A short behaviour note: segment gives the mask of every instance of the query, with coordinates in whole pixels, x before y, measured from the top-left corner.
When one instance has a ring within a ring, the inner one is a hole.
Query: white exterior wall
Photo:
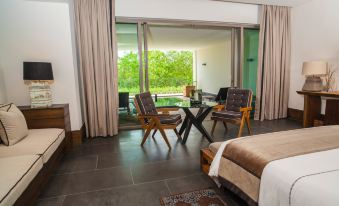
[[[212,93],[216,95],[221,87],[227,87],[231,86],[231,38],[224,42],[217,45],[211,46],[207,48],[196,51],[197,69],[197,78],[198,88],[203,90],[205,92]],[[206,63],[206,66],[203,66],[204,63]]]

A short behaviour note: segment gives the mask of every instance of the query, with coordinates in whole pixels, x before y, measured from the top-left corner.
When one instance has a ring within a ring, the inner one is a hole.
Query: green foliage
[[[182,92],[183,86],[188,84],[192,84],[193,79],[193,53],[190,51],[166,51],[152,50],[154,51],[149,51],[148,55],[150,91],[153,93],[175,93]],[[138,56],[136,52],[130,52],[119,58],[118,64],[119,70],[118,74],[119,78],[118,85],[119,83],[119,91],[128,91],[131,93],[139,93],[139,69]]]

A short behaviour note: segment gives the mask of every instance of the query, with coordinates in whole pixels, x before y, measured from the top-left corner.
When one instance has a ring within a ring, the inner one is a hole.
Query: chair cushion
[[[251,103],[250,101],[252,96],[252,91],[248,89],[229,89],[228,92],[226,102],[226,110],[229,111],[234,111],[239,112],[241,107],[250,107]]]
[[[215,142],[209,145],[209,149],[215,154],[216,154],[220,147],[223,142]]]
[[[23,156],[14,156],[10,157],[0,158],[0,166],[1,170],[0,174],[0,206],[13,205],[20,196],[39,172],[43,166],[43,162],[41,157],[37,155],[25,155]]]
[[[212,114],[212,118],[215,117],[227,119],[240,119],[242,116],[242,112],[229,111],[223,110],[224,111],[213,112]]]
[[[0,122],[1,126],[0,130],[0,134],[3,144],[7,145],[8,146],[16,144],[18,142],[24,138],[28,134],[28,130],[25,118],[21,111],[13,104],[8,104],[10,105],[5,105],[0,108]]]
[[[144,92],[146,93],[141,93],[136,95],[135,97],[139,106],[140,110],[143,115],[152,114],[157,114],[157,111],[153,100],[150,92]]]
[[[161,124],[175,124],[179,122],[181,122],[181,115],[179,114],[172,114],[174,115],[170,115],[165,117],[160,117],[160,120]]]
[[[63,129],[50,128],[52,129],[35,129],[29,130],[29,134],[26,137],[16,144],[11,146],[0,145],[0,158],[21,155],[42,155],[43,163],[46,163],[61,143],[65,137],[65,133]]]

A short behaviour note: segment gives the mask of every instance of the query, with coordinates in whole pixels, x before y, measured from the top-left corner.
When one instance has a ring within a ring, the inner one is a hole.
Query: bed
[[[209,175],[216,180],[222,185],[235,193],[243,199],[250,205],[269,206],[286,206],[339,205],[339,126],[327,126],[294,130],[244,137],[220,143],[212,143],[209,149],[217,153],[211,165]]]

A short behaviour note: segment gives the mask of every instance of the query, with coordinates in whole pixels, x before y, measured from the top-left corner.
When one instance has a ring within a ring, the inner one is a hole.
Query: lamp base
[[[51,89],[49,84],[45,82],[39,82],[37,83],[31,83],[29,87],[29,91],[31,99],[31,107],[34,108],[48,107],[52,106],[52,98]]]
[[[314,76],[310,76],[306,77],[306,80],[304,85],[302,89],[303,91],[318,92],[322,91],[324,87],[322,81],[320,77]]]

